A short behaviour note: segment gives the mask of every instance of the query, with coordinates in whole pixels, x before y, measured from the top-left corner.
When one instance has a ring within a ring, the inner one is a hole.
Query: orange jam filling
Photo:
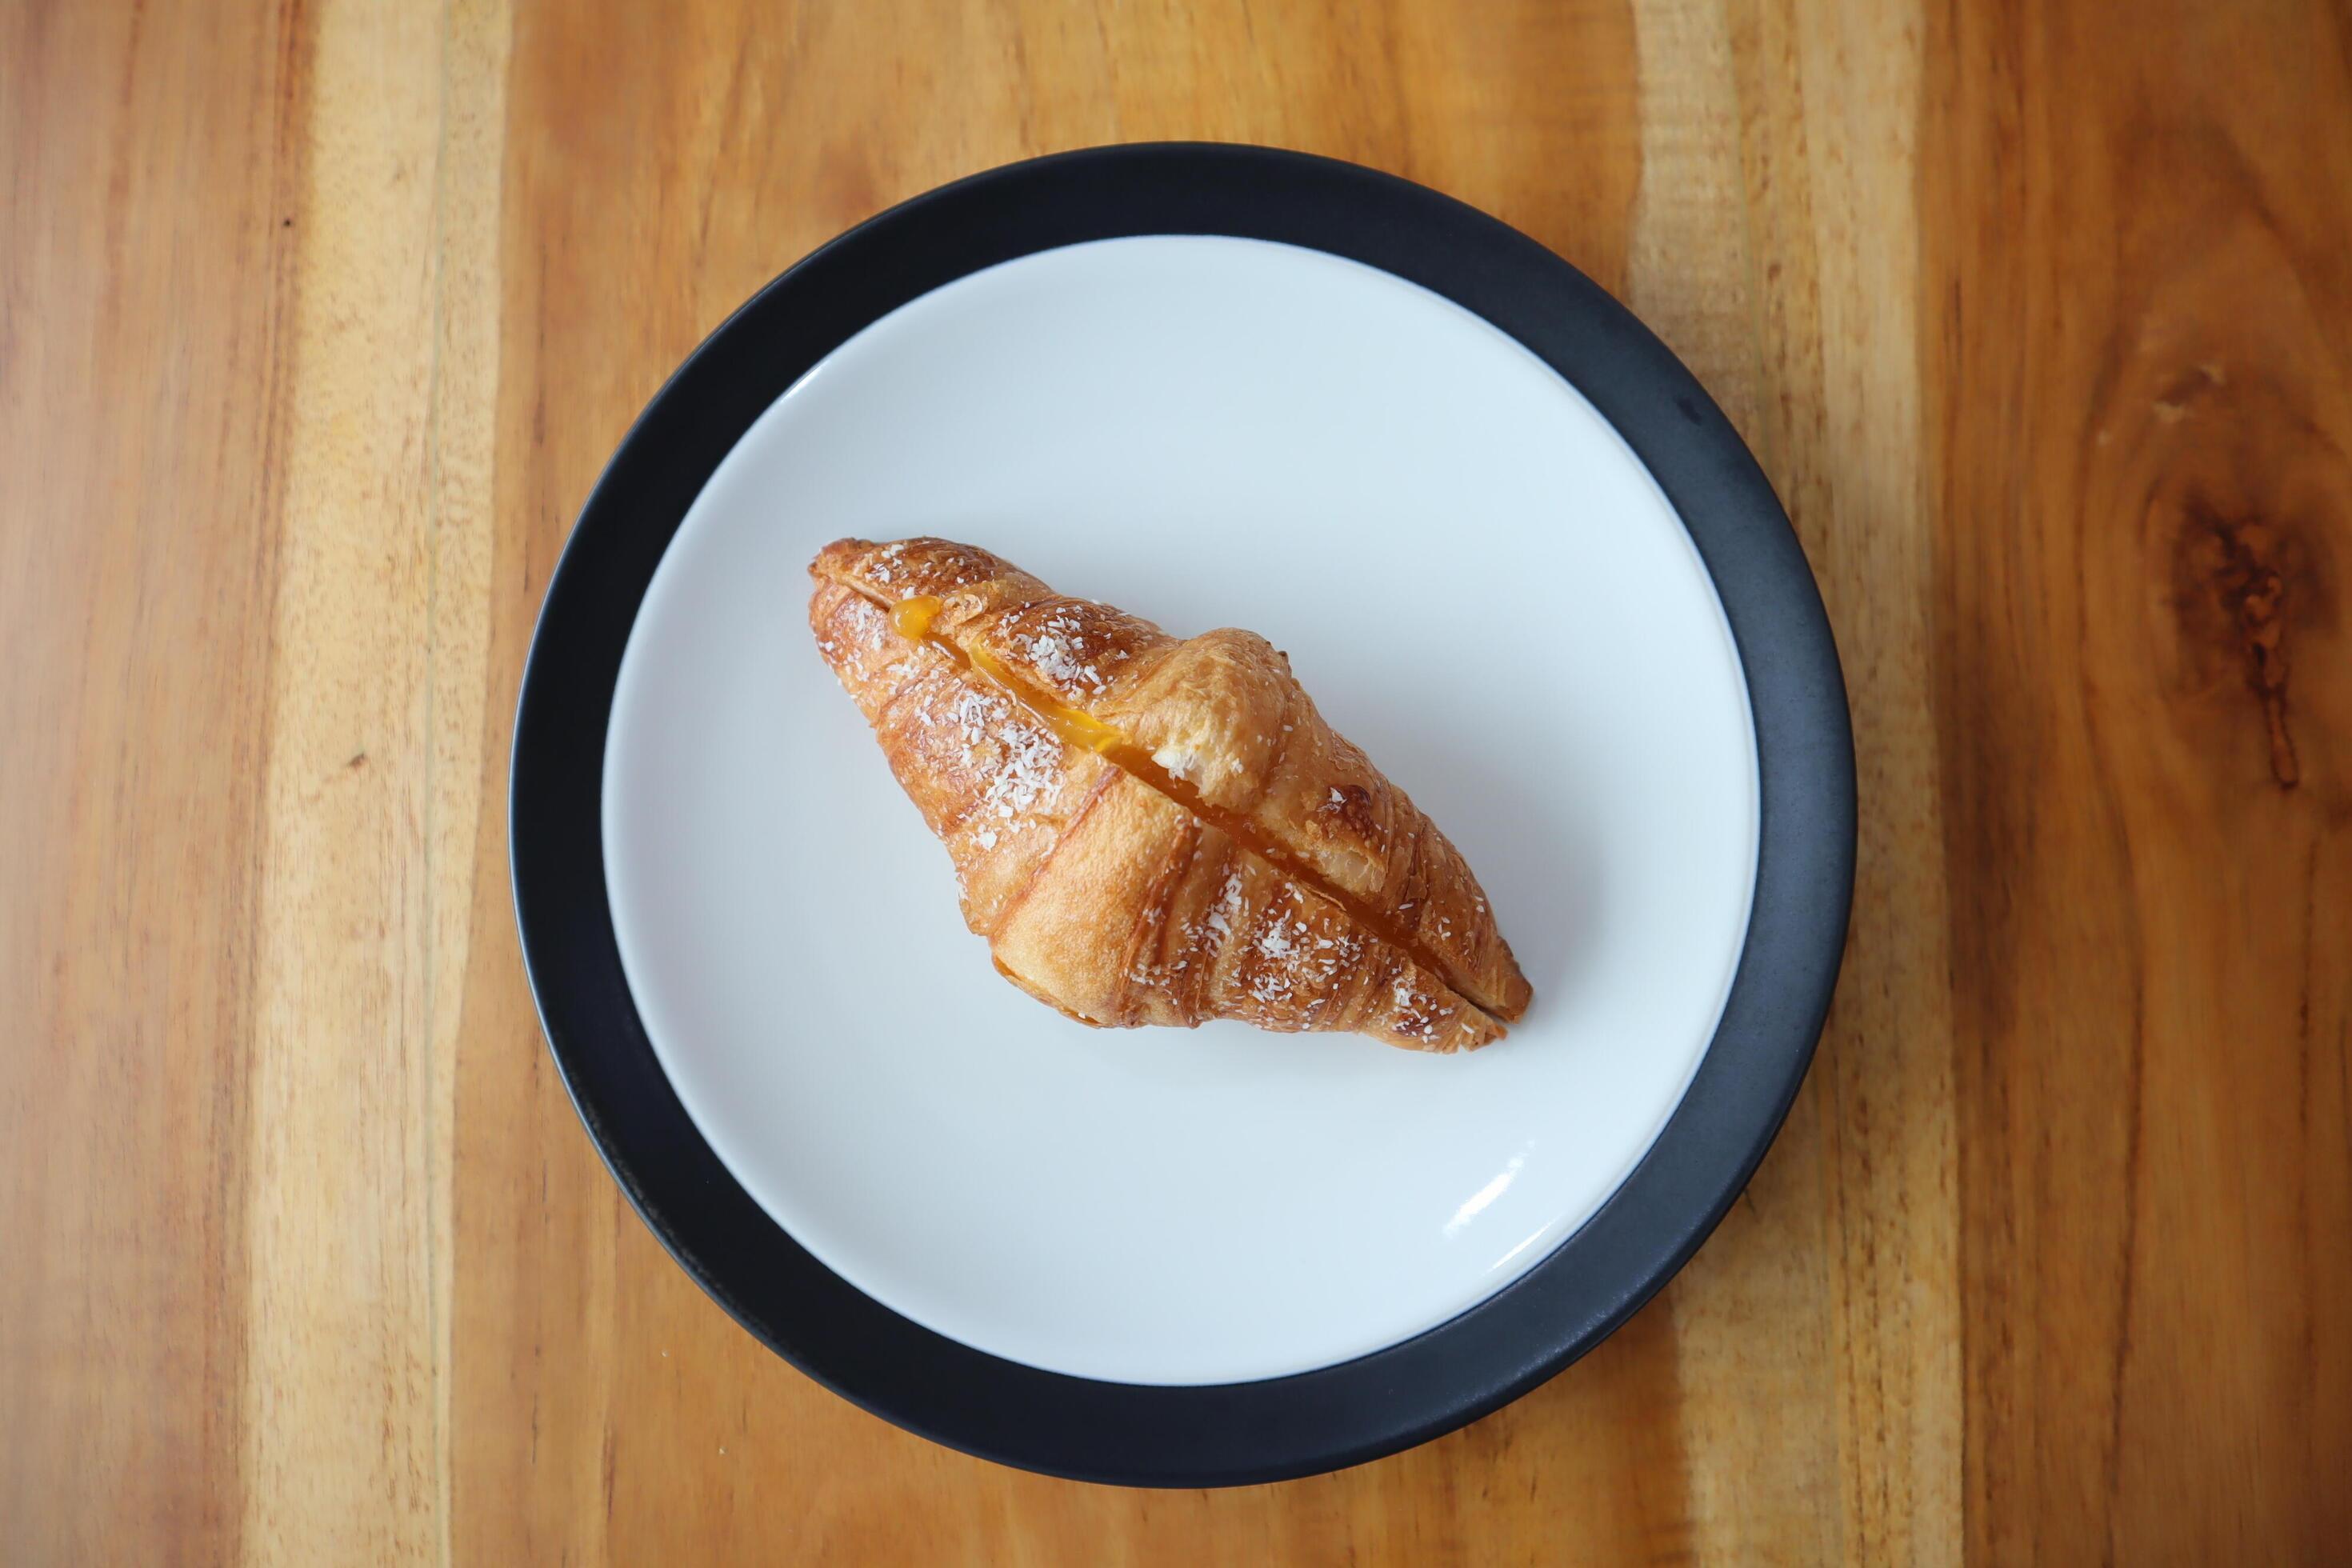
[[[944,605],[943,601],[935,596],[920,595],[901,601],[889,610],[893,625],[898,634],[908,640],[924,640],[931,625]]]
[[[1116,728],[1045,693],[983,646],[966,648],[932,628],[945,604],[936,596],[918,595],[887,606],[894,629],[908,640],[926,643],[995,685],[1067,743],[1097,754],[1335,903],[1379,937],[1404,952],[1431,973],[1447,976],[1469,1001],[1485,1010],[1486,1004],[1465,989],[1454,966],[1429,950],[1389,914],[1328,880],[1321,872],[1265,836],[1252,821],[1206,801],[1193,784],[1171,773],[1145,749]]]

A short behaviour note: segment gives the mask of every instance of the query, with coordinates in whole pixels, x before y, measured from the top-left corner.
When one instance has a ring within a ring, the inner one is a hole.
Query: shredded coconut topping
[[[1092,665],[1083,660],[1083,640],[1075,635],[1073,624],[1062,620],[1047,624],[1062,635],[1041,634],[1013,640],[1037,671],[1056,687],[1068,689],[1085,686],[1098,693],[1108,689],[1106,680]]]
[[[1203,924],[1222,941],[1230,938],[1233,930],[1232,917],[1239,912],[1241,901],[1242,879],[1239,871],[1230,873],[1220,893],[1218,900],[1206,918]]]
[[[949,715],[983,785],[982,812],[1008,822],[1017,815],[1048,807],[1058,798],[1062,783],[1062,742],[1004,697],[966,689],[955,699]],[[982,840],[983,848],[993,847],[993,837]]]

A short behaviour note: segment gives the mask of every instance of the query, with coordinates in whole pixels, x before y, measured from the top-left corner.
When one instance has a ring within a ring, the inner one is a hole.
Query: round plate
[[[653,402],[590,500],[549,592],[519,714],[510,834],[526,957],[558,1064],[607,1163],[670,1250],[747,1328],[845,1396],[929,1436],[1013,1464],[1096,1479],[1173,1485],[1264,1480],[1366,1459],[1465,1422],[1566,1364],[1643,1301],[1703,1238],[1769,1144],[1811,1055],[1841,952],[1853,861],[1853,777],[1843,689],[1817,595],[1777,503],[1733,433],[1671,355],[1591,283],[1522,236],[1421,188],[1347,165],[1255,149],[1135,146],[1015,165],[934,193],[864,225],[781,278],[712,336]],[[808,638],[803,564],[826,539],[925,532],[982,542],[1057,584],[1192,632],[1233,623],[1273,636],[1338,728],[1360,742],[1465,849],[1538,991],[1509,1040],[1465,1058],[1427,1058],[1350,1037],[1273,1037],[1234,1025],[1101,1035],[1065,1022],[1002,984],[956,917],[951,874]]]
[[[975,1348],[1047,1370],[1136,1384],[1221,1384],[1328,1367],[1433,1328],[1515,1279],[1605,1201],[1669,1116],[1713,1034],[1746,929],[1755,860],[1756,776],[1745,680],[1715,593],[1685,531],[1646,470],[1593,407],[1523,346],[1456,304],[1363,263],[1262,239],[1151,235],[1048,249],[970,275],[897,310],[834,351],[751,426],[695,500],[638,608],[609,721],[603,806],[608,892],[627,983],[666,1076],[729,1171],[802,1246],[883,1305]],[[1238,623],[1273,637],[1327,715],[1450,830],[1485,885],[1541,1000],[1502,1047],[1444,1060],[1341,1036],[1277,1037],[1238,1024],[1104,1035],[1056,1016],[1003,983],[960,920],[951,869],[816,650],[801,608],[809,558],[835,536],[979,540],[1055,583],[1149,614],[1181,633]]]

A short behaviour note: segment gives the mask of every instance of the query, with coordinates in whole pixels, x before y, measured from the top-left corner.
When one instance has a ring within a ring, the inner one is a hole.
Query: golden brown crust
[[[942,601],[929,629],[971,657],[992,658],[1045,694],[1121,732],[1199,800],[1193,803],[1312,881],[1351,901],[1359,915],[1494,1015],[1508,1021],[1523,1015],[1532,994],[1467,864],[1444,835],[1352,744],[1329,728],[1295,678],[1285,656],[1255,634],[1224,628],[1179,642],[1152,624],[1109,606],[1056,595],[1042,582],[979,548],[929,538],[881,544],[848,539],[825,547],[811,573],[884,605],[924,595]]]
[[[968,926],[989,939],[997,965],[1022,989],[1086,1022],[1118,1027],[1234,1018],[1276,1030],[1355,1030],[1402,1047],[1439,1051],[1474,1047],[1501,1036],[1503,1027],[1401,949],[1371,934],[1348,911],[1091,752],[1066,743],[992,684],[936,647],[898,637],[884,612],[861,593],[820,577],[809,610],[819,649],[871,723],[895,775],[954,859]]]

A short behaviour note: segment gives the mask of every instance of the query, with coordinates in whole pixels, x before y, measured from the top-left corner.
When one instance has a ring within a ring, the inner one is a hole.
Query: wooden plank
[[[236,1553],[245,1468],[241,1399],[247,1335],[243,1080],[255,1019],[253,913],[264,852],[259,811],[275,545],[275,392],[283,383],[303,74],[294,37],[275,9],[9,5],[0,17],[0,1553],[27,1563],[223,1560]]]
[[[247,1081],[247,1473],[243,1538],[253,1559],[292,1563],[436,1561],[446,1551],[454,1086],[462,973],[474,903],[475,832],[496,785],[485,759],[489,428],[496,389],[496,174],[506,16],[496,5],[429,10],[343,1],[305,14],[310,89],[289,384],[280,416],[283,512],[278,531],[252,1042]]]
[[[2352,28],[2340,6],[2140,7],[2122,28],[2105,6],[1958,7],[1930,28],[1921,200],[1938,576],[1934,630],[1960,1083],[1971,1551],[1987,1561],[2322,1561],[2341,1555],[2352,1519],[2352,1184],[2346,1086],[2352,997],[2352,631],[2344,616],[2352,539]]]
[[[1958,1554],[1961,1507],[1956,1161],[1947,950],[1928,626],[1935,578],[1918,380],[1919,304],[1914,233],[1921,20],[1910,5],[1735,5],[1751,232],[1759,253],[1760,351],[1769,371],[1756,444],[1792,513],[1838,634],[1853,715],[1860,810],[1853,929],[1837,1001],[1809,1087],[1823,1140],[1822,1221],[1831,1239],[1829,1306],[1843,1545],[1849,1561],[1949,1562]]]
[[[1644,0],[1637,6],[1643,164],[1626,300],[1696,374],[1748,440],[1792,506],[1791,481],[1819,467],[1823,444],[1819,424],[1794,425],[1790,410],[1818,411],[1824,393],[1806,335],[1760,332],[1763,268],[1777,273],[1772,297],[1821,283],[1814,248],[1790,246],[1767,212],[1751,213],[1744,157],[1780,169],[1783,187],[1803,193],[1802,137],[1804,98],[1792,59],[1765,82],[1742,61],[1755,21],[1705,0]],[[1694,1554],[1713,1561],[1828,1562],[1839,1550],[1840,1429],[1833,1420],[1789,1422],[1786,1411],[1832,1407],[1841,1345],[1832,1287],[1832,1232],[1822,1198],[1835,1178],[1824,1088],[1849,1046],[1842,1016],[1770,1155],[1708,1245],[1665,1292],[1675,1316]],[[1829,497],[1815,486],[1797,514],[1816,538],[1831,519]],[[1855,1468],[1884,1463],[1885,1451],[1870,1447],[1848,1454]]]

